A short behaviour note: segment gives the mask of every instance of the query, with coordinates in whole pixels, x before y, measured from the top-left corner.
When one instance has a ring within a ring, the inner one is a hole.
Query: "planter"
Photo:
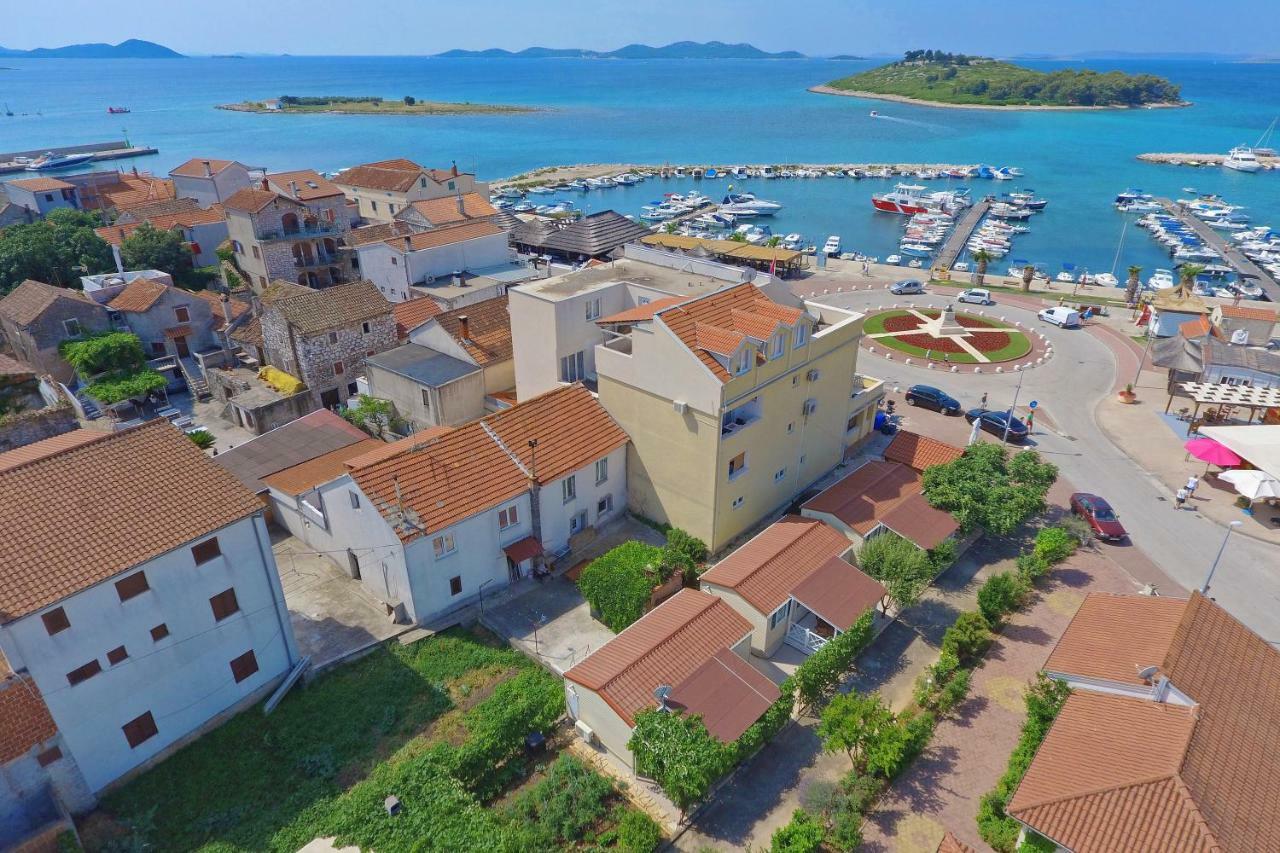
[[[1136,395],[1134,392],[1126,390],[1122,390],[1118,392],[1118,397],[1121,403],[1130,404],[1136,402]]]

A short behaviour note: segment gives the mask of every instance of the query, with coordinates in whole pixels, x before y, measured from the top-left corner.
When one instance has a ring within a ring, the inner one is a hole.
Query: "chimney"
[[[469,318],[466,314],[457,316],[460,326],[460,338],[465,342],[470,342],[469,327]]]
[[[458,176],[459,172],[457,167],[456,160],[452,161],[451,173],[454,177]]]
[[[466,213],[465,208],[464,200],[461,192],[458,192],[456,196],[456,206],[459,214],[465,216]]]
[[[261,180],[261,189],[264,191],[270,191],[269,183],[268,179],[265,175]]]
[[[212,177],[213,173],[212,174],[211,164],[209,160],[203,160],[202,163],[205,173],[205,177]]]
[[[404,243],[404,252],[411,252],[412,250],[411,237],[406,235],[403,239]]]
[[[289,187],[292,195],[296,200],[299,195],[299,190],[296,181],[289,181]]]

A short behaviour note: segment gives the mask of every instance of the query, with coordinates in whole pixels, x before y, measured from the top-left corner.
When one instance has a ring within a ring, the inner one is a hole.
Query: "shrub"
[[[613,631],[620,632],[640,618],[648,606],[653,587],[659,580],[663,556],[662,549],[637,541],[630,541],[616,547],[595,560],[584,569],[577,583],[584,597],[600,614],[601,621]]]
[[[403,103],[407,106],[414,106],[416,103],[416,99],[414,96],[410,96],[406,95],[403,99]]]
[[[633,752],[637,772],[653,778],[675,805],[683,811],[703,798],[714,784],[732,765],[733,755],[730,749],[709,734],[700,716],[665,712],[650,707],[634,714],[635,726],[627,747]]]
[[[901,609],[914,603],[936,573],[929,554],[908,540],[894,533],[885,533],[867,540],[857,554],[857,564],[867,574],[884,584],[890,595]]]
[[[666,576],[676,571],[681,572],[689,583],[695,582],[708,555],[707,545],[680,528],[667,528],[667,542],[662,550],[664,567],[668,570]]]
[[[941,715],[947,714],[966,698],[973,674],[969,669],[960,669],[944,684],[938,692],[934,710]]]
[[[981,797],[977,814],[977,821],[980,837],[1000,853],[1010,853],[1014,850],[1021,827],[1019,823],[1004,813],[1005,800],[993,790]]]
[[[852,802],[845,802],[833,813],[826,839],[827,844],[834,849],[840,851],[855,851],[861,847],[864,839],[861,830],[863,820],[861,812],[853,808]]]
[[[961,614],[952,626],[945,631],[942,643],[942,650],[953,654],[962,662],[976,659],[985,651],[991,640],[990,625],[980,612],[970,611]]]
[[[1028,518],[1044,509],[1044,497],[1057,476],[1057,467],[1041,461],[1035,451],[1022,451],[1010,458],[1004,446],[991,443],[980,443],[968,447],[960,458],[952,462],[927,468],[924,473],[925,495],[931,505],[951,513],[965,532],[980,526],[996,535],[1007,535]]]
[[[770,849],[773,853],[815,853],[820,849],[825,836],[825,829],[813,816],[803,809],[796,809],[790,822],[776,831],[772,837]]]
[[[1058,525],[1075,539],[1080,547],[1088,546],[1094,537],[1094,532],[1091,526],[1083,519],[1074,515],[1068,515],[1061,519]]]
[[[1049,527],[1040,530],[1036,537],[1034,548],[1034,553],[1051,565],[1060,562],[1070,556],[1076,549],[1078,542],[1070,533],[1061,527]]]
[[[876,800],[885,787],[883,780],[851,770],[841,781],[841,786],[847,797],[851,807],[860,813],[864,813]]]
[[[936,728],[937,718],[932,712],[924,711],[905,716],[900,718],[899,722],[903,732],[905,749],[901,761],[892,770],[889,776],[896,776],[906,765],[920,754],[927,746]]]
[[[550,767],[545,778],[521,794],[505,811],[505,816],[522,826],[530,834],[526,841],[544,849],[563,848],[581,840],[609,811],[609,800],[614,793],[613,784],[574,756],[563,754]]]
[[[1043,836],[1033,831],[1028,830],[1021,844],[1017,847],[1019,853],[1055,853],[1058,849],[1058,845],[1054,842]]]
[[[617,849],[629,853],[652,853],[662,841],[662,832],[657,823],[645,813],[635,810],[629,810],[624,814],[617,827]]]
[[[1026,552],[1019,555],[1016,560],[1017,573],[1029,583],[1034,581],[1047,574],[1051,567],[1049,563],[1033,552]]]
[[[212,433],[204,429],[200,429],[187,434],[190,439],[202,450],[212,447],[216,440]]]
[[[979,610],[988,623],[992,625],[998,624],[1004,616],[1014,611],[1023,603],[1029,590],[1028,582],[1012,572],[1001,572],[988,578],[979,590],[977,597]]]
[[[935,577],[954,563],[957,557],[957,546],[954,539],[949,538],[944,540],[927,552]]]
[[[851,668],[854,660],[870,641],[873,621],[871,611],[863,614],[850,629],[834,637],[816,652],[805,659],[791,678],[798,698],[802,705],[808,707],[816,704],[833,694]]]

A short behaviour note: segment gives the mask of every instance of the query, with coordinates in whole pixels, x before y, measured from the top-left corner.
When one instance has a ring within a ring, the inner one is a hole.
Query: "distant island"
[[[930,50],[907,51],[903,60],[810,88],[814,92],[941,106],[974,108],[1083,110],[1088,109],[1186,106],[1178,86],[1156,75],[1069,69],[1043,72],[988,58]]]
[[[33,58],[124,59],[147,58],[184,58],[182,54],[162,45],[147,41],[135,39],[130,39],[115,45],[100,43],[77,44],[54,48],[39,48],[28,50],[23,50],[0,47],[0,57]]]
[[[680,41],[660,47],[632,44],[610,51],[532,47],[517,51],[494,48],[483,50],[450,50],[434,55],[440,58],[487,58],[520,59],[569,58],[608,59],[805,59],[805,55],[795,51],[768,52],[749,44],[728,44],[718,41],[704,42]]]
[[[535,112],[536,108],[520,106],[421,100],[409,95],[396,101],[374,96],[284,96],[279,98],[218,105],[218,109],[243,112],[266,113],[317,113],[363,115],[448,115]]]

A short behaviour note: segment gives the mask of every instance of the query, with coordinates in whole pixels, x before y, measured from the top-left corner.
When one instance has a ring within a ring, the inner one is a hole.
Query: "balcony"
[[[262,229],[257,232],[257,237],[260,241],[289,240],[303,239],[320,236],[331,236],[344,233],[344,229],[337,223],[318,222],[292,229]]]
[[[762,415],[760,403],[758,397],[753,399],[724,413],[722,417],[722,436],[727,436],[745,429],[760,419]]]
[[[883,396],[884,390],[884,380],[855,374],[851,398],[860,401],[873,402]]]
[[[304,255],[300,258],[296,256],[294,258],[294,266],[298,269],[305,269],[326,267],[333,266],[340,266],[342,262],[340,258],[337,254],[331,254],[323,252],[318,252],[310,257]]]

